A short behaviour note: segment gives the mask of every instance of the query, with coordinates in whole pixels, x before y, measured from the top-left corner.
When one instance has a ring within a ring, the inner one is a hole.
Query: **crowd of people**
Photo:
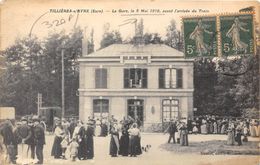
[[[45,144],[45,133],[44,126],[40,121],[39,117],[34,117],[28,121],[26,118],[22,118],[20,122],[16,122],[13,120],[4,120],[6,121],[0,123],[0,135],[1,143],[0,141],[1,148],[3,153],[2,154],[3,156],[1,160],[4,164],[16,164],[17,157],[18,153],[18,147],[21,151],[21,153],[27,153],[27,156],[30,149],[31,153],[31,158],[34,159],[36,154],[37,161],[38,160],[35,164],[42,164],[44,159],[43,154],[43,147]]]
[[[197,134],[195,133],[204,134],[225,134],[228,132],[229,124],[232,123],[242,129],[243,127],[243,131],[248,129],[248,132],[246,133],[250,133],[251,136],[256,137],[254,136],[259,136],[260,124],[259,120],[255,119],[248,119],[221,117],[219,117],[207,115],[205,116],[201,116],[197,117],[193,120],[189,119],[187,121],[187,128],[190,134],[191,133]]]
[[[141,134],[140,132],[141,122],[130,117],[125,118],[119,122],[112,115],[111,118],[90,118],[85,122],[74,118],[68,119],[63,119],[55,118],[53,128],[54,139],[50,155],[54,157],[54,159],[70,159],[71,161],[82,160],[92,160],[94,157],[94,136],[104,137],[110,135],[110,141],[109,154],[111,157],[124,156],[128,156],[135,157],[145,151],[143,147],[141,147]],[[242,145],[242,142],[248,142],[248,136],[257,137],[260,135],[260,124],[259,120],[247,119],[223,118],[212,116],[201,116],[196,118],[193,120],[172,120],[168,123],[168,127],[164,132],[169,134],[168,142],[178,143],[182,146],[189,146],[188,137],[189,134],[223,134],[227,135],[227,145],[233,145],[237,142],[237,145]],[[36,116],[29,118],[22,118],[18,123],[14,120],[6,120],[0,123],[0,151],[1,155],[6,155],[4,161],[15,165],[18,157],[18,153],[26,153],[27,157],[29,152],[31,160],[37,158],[36,164],[42,164],[44,159],[43,156],[43,147],[45,143],[45,135],[46,125]]]
[[[55,159],[64,159],[71,158],[74,162],[76,159],[80,160],[93,159],[94,155],[94,141],[93,137],[95,136],[104,137],[111,133],[110,148],[109,153],[111,157],[115,157],[119,155],[126,156],[136,156],[142,153],[141,148],[140,140],[141,136],[139,126],[132,118],[124,119],[119,122],[112,116],[109,120],[106,118],[98,119],[93,119],[89,118],[87,122],[77,121],[73,119],[69,121],[65,119],[61,120],[57,118],[55,120],[54,134],[55,136],[51,154]],[[69,151],[70,155],[66,157],[66,151]]]
[[[185,121],[174,121],[172,118],[171,120],[168,127],[167,128],[164,132],[165,133],[169,133],[168,143],[172,142],[171,141],[172,138],[173,140],[174,145],[176,142],[175,136],[176,132],[178,133],[177,142],[178,143],[182,146],[188,146],[188,132],[187,125]]]
[[[94,136],[99,136],[104,137],[110,135],[110,142],[109,155],[112,157],[117,157],[118,155],[135,157],[138,155],[142,154],[141,143],[140,125],[130,117],[119,122],[112,116],[109,120],[107,118],[99,119],[93,119],[89,118],[87,122],[83,122],[74,118],[68,120],[64,119],[55,118],[53,130],[54,138],[50,155],[57,159],[70,159],[71,161],[82,160],[92,160],[94,157]],[[6,162],[12,164],[16,164],[17,158],[24,154],[33,159],[37,158],[38,161],[34,164],[43,164],[43,147],[45,143],[45,130],[46,125],[37,117],[30,118],[32,119],[23,118],[18,122],[7,120],[1,123],[0,128],[0,145],[0,152],[6,152]],[[30,156],[27,155],[30,151]]]
[[[260,121],[256,119],[235,118],[219,117],[207,115],[205,116],[201,116],[197,117],[193,120],[189,119],[187,121],[187,129],[190,134],[226,134],[228,135],[227,144],[230,145],[234,145],[236,141],[238,145],[242,145],[242,141],[247,142],[248,140],[247,136],[255,137],[259,137],[260,135]]]

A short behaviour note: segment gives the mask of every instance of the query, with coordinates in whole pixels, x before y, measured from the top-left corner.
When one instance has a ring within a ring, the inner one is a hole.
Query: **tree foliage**
[[[202,58],[194,62],[194,105],[198,110],[195,115],[204,115],[208,114],[224,116],[234,116],[238,117],[240,116],[257,118],[259,115],[259,58],[258,54],[255,56],[246,56],[238,58],[231,59],[225,58],[218,58],[212,59]]]
[[[37,93],[42,93],[43,97],[43,106],[61,106],[61,50],[65,49],[64,53],[65,93],[65,114],[74,114],[78,112],[78,96],[76,96],[76,92],[78,89],[79,74],[78,67],[77,58],[81,56],[82,52],[82,46],[83,30],[78,27],[68,35],[63,32],[50,34],[49,36],[42,41],[36,38],[30,38],[28,37],[16,40],[15,44],[9,47],[0,54],[5,57],[7,70],[0,78],[0,106],[11,106],[16,108],[18,115],[32,114],[37,112]],[[89,52],[94,51],[93,32],[92,30],[91,38],[88,45],[89,47]]]
[[[78,113],[78,97],[76,93],[79,87],[79,73],[77,60],[82,54],[82,48],[83,30],[78,27],[68,35],[63,32],[50,34],[42,41],[35,37],[30,38],[28,37],[17,39],[14,43],[0,54],[6,59],[0,58],[0,64],[5,63],[6,70],[4,72],[0,70],[0,106],[11,106],[17,108],[17,115],[36,113],[37,106],[36,101],[37,93],[43,93],[43,106],[61,106],[61,50],[65,49],[64,53],[65,75],[65,106],[66,114]],[[194,106],[198,109],[195,115],[200,115],[211,114],[223,116],[240,116],[257,118],[259,115],[259,47],[258,47],[256,56],[245,56],[233,59],[227,58],[199,58],[194,61]],[[172,20],[166,30],[166,40],[157,33],[144,33],[142,20],[137,26],[138,30],[141,35],[142,44],[160,44],[164,43],[175,49],[183,51],[183,42],[181,34],[176,28],[176,22]],[[103,37],[100,43],[101,49],[115,43],[122,43],[122,38],[120,32],[115,30],[110,31],[110,24],[104,25],[104,32]],[[94,30],[92,30],[88,41],[88,53],[94,52]],[[139,34],[126,43],[133,43],[140,38]],[[257,26],[257,34],[259,37],[259,26]]]
[[[100,45],[100,49],[101,49],[113,44],[121,44],[122,42],[122,38],[120,32],[116,30],[109,31],[110,27],[110,26],[108,23],[104,25],[104,33],[101,40]]]
[[[194,65],[194,105],[197,109],[197,114],[195,115],[200,115],[208,113],[214,113],[216,108],[214,104],[213,104],[215,100],[215,88],[217,81],[217,74],[216,69],[215,71],[216,66],[212,59],[206,58],[202,58],[195,60]]]
[[[180,51],[183,51],[183,37],[180,31],[178,30],[177,30],[176,26],[176,22],[173,18],[170,23],[171,24],[167,26],[166,31],[166,39],[164,41],[165,44]]]

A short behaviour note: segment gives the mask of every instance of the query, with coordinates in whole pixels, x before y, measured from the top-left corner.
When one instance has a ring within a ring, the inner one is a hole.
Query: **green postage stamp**
[[[193,17],[191,18],[183,18],[184,37],[185,47],[184,46],[185,52],[185,56],[188,57],[192,57],[213,56],[217,56],[217,30],[216,17]]]
[[[237,55],[254,54],[254,38],[253,29],[254,31],[253,24],[253,15],[251,14],[245,14],[243,15],[242,15],[220,16],[220,23],[221,43],[221,51],[222,55],[226,56]]]

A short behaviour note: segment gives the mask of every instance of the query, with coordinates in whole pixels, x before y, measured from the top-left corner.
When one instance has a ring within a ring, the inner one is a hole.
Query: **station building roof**
[[[85,57],[98,57],[102,56],[106,57],[110,56],[119,56],[126,55],[124,56],[131,55],[137,55],[143,56],[141,55],[158,56],[163,56],[180,57],[184,57],[184,56],[183,52],[181,52],[175,49],[163,44],[152,44],[142,45],[124,44],[112,44],[112,45],[96,51],[92,53],[87,55],[83,55],[83,59]]]

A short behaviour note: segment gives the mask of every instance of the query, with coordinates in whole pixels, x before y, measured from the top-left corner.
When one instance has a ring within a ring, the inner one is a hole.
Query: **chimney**
[[[86,57],[88,54],[88,39],[87,32],[86,31],[87,27],[85,27],[82,40],[82,57]]]

